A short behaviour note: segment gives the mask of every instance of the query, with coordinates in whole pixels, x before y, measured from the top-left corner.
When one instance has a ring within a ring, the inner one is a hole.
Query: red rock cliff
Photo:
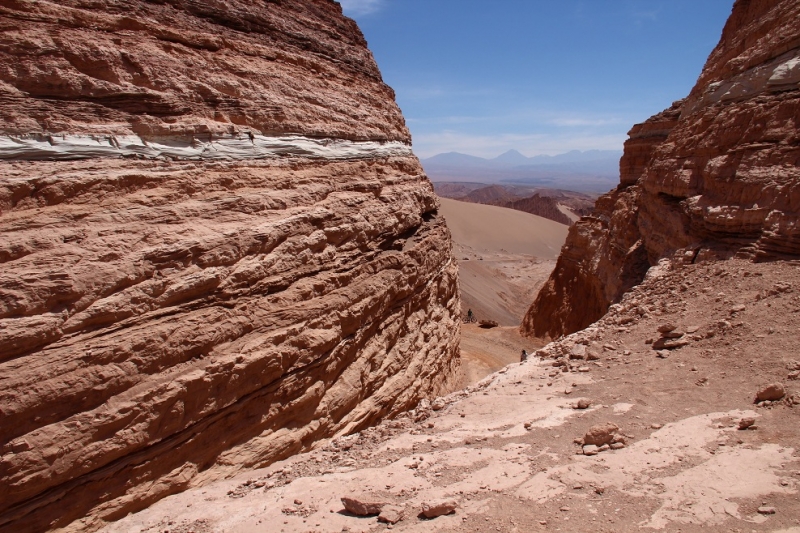
[[[521,328],[524,334],[555,337],[579,330],[601,317],[629,288],[639,283],[649,267],[667,256],[694,261],[737,254],[759,260],[800,256],[800,133],[800,4],[793,0],[736,1],[719,43],[711,54],[695,87],[687,98],[632,129],[621,162],[621,186],[598,200],[596,212],[573,225],[555,270],[526,315]]]
[[[450,238],[431,186],[411,150],[404,121],[355,24],[329,0],[211,1],[170,0],[155,2],[0,0],[0,291],[0,531],[88,530],[151,504],[164,496],[308,449],[319,439],[351,432],[451,389],[458,372],[458,274],[450,256]]]

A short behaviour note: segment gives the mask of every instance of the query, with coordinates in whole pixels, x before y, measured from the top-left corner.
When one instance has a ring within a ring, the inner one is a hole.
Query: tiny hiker
[[[527,361],[528,357],[528,354],[525,349],[522,349],[521,354],[520,362],[524,362]]]

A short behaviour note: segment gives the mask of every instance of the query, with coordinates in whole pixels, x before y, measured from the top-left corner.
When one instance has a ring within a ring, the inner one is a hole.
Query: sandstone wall
[[[617,189],[600,198],[595,215],[583,219],[572,228],[555,270],[528,312],[521,327],[524,334],[555,337],[579,330],[600,318],[625,291],[642,280],[647,268],[662,258],[678,255],[682,260],[694,261],[737,254],[759,260],[800,256],[800,85],[800,4],[792,0],[736,1],[719,43],[710,56],[699,79],[687,98],[632,129],[620,164],[622,181]]]
[[[0,0],[0,115],[0,278],[0,531],[90,530],[178,491],[291,455],[329,436],[352,432],[453,388],[458,372],[459,308],[457,270],[451,259],[450,240],[431,186],[411,149],[404,121],[355,24],[341,15],[339,6],[327,0],[191,2],[38,1]]]
[[[156,1],[72,0],[47,1],[4,0],[0,1],[0,112],[4,133],[25,136],[36,133],[123,134],[147,136],[195,135],[200,139],[246,131],[267,134],[295,133],[341,139],[409,141],[409,134],[394,101],[394,92],[384,83],[356,23],[342,16],[340,7],[331,0],[266,0],[260,3],[243,0],[160,0]]]

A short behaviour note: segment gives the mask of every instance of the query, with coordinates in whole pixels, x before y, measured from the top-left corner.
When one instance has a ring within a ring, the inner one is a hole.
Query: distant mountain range
[[[434,181],[460,181],[490,183],[506,183],[582,191],[605,192],[617,185],[619,181],[619,162],[622,152],[605,150],[573,151],[553,156],[544,155],[527,157],[515,150],[510,150],[495,158],[490,159],[454,152],[440,154],[421,160],[427,174]]]

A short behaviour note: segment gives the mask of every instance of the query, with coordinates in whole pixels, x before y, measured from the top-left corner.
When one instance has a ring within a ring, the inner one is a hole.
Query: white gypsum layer
[[[61,160],[109,157],[128,157],[232,160],[261,159],[284,156],[296,156],[309,158],[340,160],[412,155],[411,146],[401,142],[357,141],[338,139],[320,139],[294,135],[275,137],[246,133],[223,136],[182,136],[156,137],[144,139],[136,135],[92,135],[54,134],[6,135],[0,136],[0,160]]]

